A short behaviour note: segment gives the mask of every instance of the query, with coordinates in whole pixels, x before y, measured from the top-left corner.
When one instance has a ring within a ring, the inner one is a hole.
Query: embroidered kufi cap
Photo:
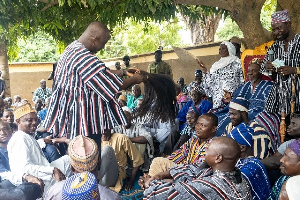
[[[125,100],[123,101],[127,102],[127,97],[124,95],[120,95],[118,99],[119,100]]]
[[[230,103],[229,106],[229,108],[235,110],[244,111],[248,112],[249,106],[249,101],[246,99],[242,97],[235,97],[237,98],[233,98]]]
[[[93,139],[86,137],[82,135],[79,135],[74,138],[70,143],[68,147],[68,150],[70,162],[73,168],[79,172],[90,171],[90,172],[96,168],[98,163],[99,154],[98,147],[96,143]]]
[[[242,145],[246,145],[247,147],[251,147],[252,145],[252,138],[254,131],[251,127],[247,126],[245,123],[241,123],[233,129],[228,136],[235,140],[236,142]]]
[[[97,180],[95,176],[92,173],[88,172],[81,172],[83,173],[78,173],[72,176],[66,180],[63,186],[62,193],[62,199],[65,200],[98,200],[101,198],[100,197]]]
[[[34,108],[32,108],[31,104],[25,101],[20,103],[19,104],[16,108],[15,108],[13,112],[15,119],[19,119],[25,115],[31,113],[36,112]]]
[[[253,58],[250,62],[250,64],[256,64],[260,66],[261,66],[261,65],[263,62],[264,61],[260,58]]]
[[[286,22],[290,22],[290,19],[288,14],[288,10],[282,10],[284,11],[279,11],[274,13],[274,14],[271,15],[271,24],[282,23]]]
[[[300,157],[300,139],[296,140],[291,143],[290,143],[288,147],[293,151]]]

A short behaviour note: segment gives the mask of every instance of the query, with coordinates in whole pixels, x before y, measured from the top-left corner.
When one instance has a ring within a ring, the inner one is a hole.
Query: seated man
[[[142,178],[139,182],[142,188],[146,189],[144,192],[144,199],[219,199],[239,199],[248,200],[252,199],[249,187],[243,178],[239,170],[235,168],[236,163],[240,156],[240,149],[238,144],[233,139],[225,137],[219,137],[212,140],[206,151],[205,159],[206,163],[198,163],[176,166],[172,167],[169,171],[157,174],[151,178],[150,177]]]
[[[263,159],[270,156],[274,154],[276,150],[276,147],[274,143],[268,133],[261,125],[254,121],[250,121],[248,117],[248,115],[249,101],[244,98],[240,97],[239,97],[232,99],[229,106],[229,110],[230,118],[231,122],[226,126],[225,133],[223,134],[227,135],[238,125],[243,122],[247,124],[249,126],[254,129],[253,142],[252,151],[254,156],[260,159]]]
[[[228,136],[235,140],[239,145],[241,149],[241,157],[237,162],[236,166],[241,172],[244,178],[248,183],[251,189],[252,196],[254,200],[259,199],[267,199],[268,196],[271,190],[271,187],[267,172],[260,160],[254,157],[251,149],[252,141],[253,129],[245,124],[246,123],[241,123],[234,129],[232,131]]]
[[[273,82],[269,81],[263,79],[262,73],[260,72],[262,61],[260,58],[253,58],[250,63],[248,68],[247,75],[250,80],[235,90],[233,94],[226,92],[224,96],[222,101],[227,105],[225,108],[220,109],[215,112],[219,119],[219,123],[218,128],[217,135],[221,135],[224,131],[225,127],[230,123],[229,106],[230,101],[235,97],[242,97],[248,100],[249,102],[248,116],[249,120],[254,120],[258,114],[264,111],[265,103],[271,88],[272,88]],[[275,140],[280,142],[279,136]]]
[[[217,118],[214,114],[210,113],[206,113],[198,118],[195,128],[195,137],[192,137],[177,150],[171,154],[168,158],[158,157],[154,159],[150,167],[149,172],[149,176],[153,176],[158,173],[168,171],[169,168],[175,165],[184,164],[200,163],[204,161],[206,149],[211,141],[215,136],[216,131],[218,122]]]
[[[98,147],[95,141],[87,137],[79,135],[70,142],[68,147],[69,157],[71,165],[71,169],[74,174],[79,174],[83,172],[89,172],[95,175],[97,181],[99,178],[98,168],[100,165],[99,154]],[[117,162],[115,157],[113,149],[108,145],[106,145],[101,152],[101,167],[108,169],[107,167],[109,166],[110,171],[107,171],[105,175],[113,178],[115,174],[113,174],[113,170],[116,169],[118,170]],[[64,184],[69,181],[71,177],[66,180],[63,180],[53,185],[44,196],[45,200],[62,200],[62,192]],[[100,200],[121,200],[121,198],[118,194],[106,187],[101,185],[97,183],[98,189],[100,193]],[[100,168],[101,173],[104,170]]]
[[[178,78],[177,83],[180,87],[181,91],[185,94],[187,94],[188,93],[187,86],[184,81],[184,79],[185,78],[182,77]]]
[[[287,149],[285,151],[283,156],[280,161],[281,164],[280,169],[283,176],[280,177],[273,187],[268,199],[273,200],[277,200],[279,197],[280,192],[283,185],[285,181],[294,176],[300,175],[300,140],[298,139],[289,144]]]
[[[178,121],[179,119],[179,130],[182,131],[186,124],[186,115],[190,107],[194,106],[198,108],[201,114],[201,115],[208,112],[212,107],[212,105],[209,101],[205,100],[202,99],[203,93],[197,90],[193,90],[190,95],[191,95],[192,100],[187,102],[183,107],[178,113],[177,116]]]
[[[107,177],[107,180],[100,179],[100,184],[110,187],[114,191],[118,192],[122,189],[123,181],[126,177],[126,167],[128,163],[128,156],[132,162],[133,167],[131,175],[129,180],[125,186],[125,190],[131,190],[133,186],[133,182],[140,166],[144,163],[143,159],[141,155],[138,150],[128,137],[123,134],[115,133],[111,133],[111,130],[106,130],[104,134],[102,134],[102,140],[101,145],[102,151],[107,144],[113,148],[118,165],[118,172],[115,173],[116,177]],[[99,173],[102,174],[101,169]],[[104,168],[103,171],[107,171]],[[106,166],[109,167],[111,166]]]
[[[71,173],[69,161],[68,156],[64,156],[50,163],[48,161],[44,155],[37,141],[33,136],[36,130],[37,124],[37,115],[35,111],[29,103],[23,102],[25,103],[19,106],[20,107],[15,108],[14,113],[18,127],[18,131],[14,133],[7,146],[8,153],[11,172],[14,174],[30,174],[39,178],[45,183],[45,192],[52,185],[57,181],[65,179],[65,176],[69,176]],[[17,180],[12,184],[18,184],[23,180]]]
[[[143,95],[141,93],[141,89],[139,85],[137,84],[132,87],[132,94],[130,94],[126,95],[127,99],[127,105],[130,109],[134,109],[136,107],[138,99],[144,98],[143,97]]]
[[[14,175],[10,172],[9,159],[7,149],[7,145],[12,136],[12,132],[8,123],[4,121],[0,120],[0,199],[10,200],[23,199],[34,199],[41,197],[42,195],[44,184],[42,180],[28,174],[23,176],[23,180],[18,186],[13,185],[9,180],[13,180],[14,176],[16,179],[18,175]],[[22,179],[20,176],[19,179]]]
[[[141,154],[144,160],[143,169],[148,172],[150,164],[152,160],[154,151],[154,147],[152,138],[149,132],[147,132],[145,128],[142,124],[138,123],[133,123],[131,122],[132,118],[131,113],[123,109],[125,115],[127,119],[126,118],[127,125],[122,125],[116,126],[113,130],[113,132],[122,134],[126,135],[137,148]]]

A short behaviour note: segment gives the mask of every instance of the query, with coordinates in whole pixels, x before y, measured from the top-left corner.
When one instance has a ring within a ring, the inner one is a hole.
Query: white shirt
[[[7,147],[10,167],[12,174],[24,174],[26,173],[36,177],[40,178],[44,181],[45,185],[45,192],[52,185],[56,182],[55,178],[53,177],[53,173],[54,167],[59,168],[66,176],[70,176],[70,166],[68,156],[64,156],[50,163],[48,161],[44,155],[37,141],[30,135],[24,132],[19,130],[20,131],[15,132],[9,142]],[[10,180],[13,184],[17,185],[22,182],[13,182],[17,180]]]

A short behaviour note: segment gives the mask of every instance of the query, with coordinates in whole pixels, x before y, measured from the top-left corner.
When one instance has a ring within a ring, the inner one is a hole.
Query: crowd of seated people
[[[201,61],[195,73],[195,80],[188,84],[184,83],[184,77],[180,77],[175,85],[177,100],[174,104],[175,114],[168,119],[151,119],[147,116],[135,116],[146,97],[139,84],[131,86],[132,95],[126,91],[115,99],[119,104],[126,119],[126,124],[117,126],[112,129],[106,129],[102,135],[96,135],[101,138],[100,145],[90,137],[79,135],[72,139],[65,137],[54,137],[41,125],[49,109],[50,96],[40,98],[35,94],[33,106],[26,100],[15,94],[14,101],[9,97],[0,100],[0,199],[74,199],[74,195],[79,199],[121,199],[120,191],[132,191],[139,174],[144,173],[137,181],[144,194],[143,199],[233,199],[254,200],[300,199],[299,190],[296,186],[300,179],[300,111],[295,104],[296,109],[287,113],[285,142],[281,142],[282,137],[279,133],[280,115],[265,108],[270,99],[268,95],[276,90],[278,78],[274,80],[264,78],[260,70],[263,65],[269,69],[268,62],[255,57],[250,63],[247,74],[249,82],[244,83],[243,74],[239,57],[240,52],[233,43],[225,41],[221,43],[219,52],[221,59],[210,68]],[[156,62],[148,68],[156,73],[167,71],[166,75],[173,76],[173,72],[162,66],[158,69],[162,56],[162,49],[155,52]],[[275,14],[272,19],[273,25],[284,22],[278,21]]]

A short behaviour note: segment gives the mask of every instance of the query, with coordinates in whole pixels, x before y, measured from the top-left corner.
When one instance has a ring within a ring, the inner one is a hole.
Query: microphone
[[[274,60],[274,51],[273,50],[269,50],[268,53],[268,60],[271,62],[275,61]],[[269,71],[268,74],[270,76],[272,76],[272,71]]]

